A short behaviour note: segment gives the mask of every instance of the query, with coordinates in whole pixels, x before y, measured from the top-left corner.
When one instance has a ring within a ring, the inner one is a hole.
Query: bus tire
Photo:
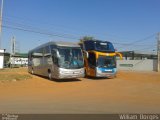
[[[34,75],[34,71],[32,67],[31,74]]]
[[[51,80],[52,80],[52,74],[50,70],[48,70],[48,79]]]
[[[87,71],[85,70],[84,74],[85,74],[84,76],[86,79],[87,75]]]

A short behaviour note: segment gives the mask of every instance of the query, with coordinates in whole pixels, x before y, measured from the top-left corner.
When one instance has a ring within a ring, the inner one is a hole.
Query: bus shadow
[[[53,79],[49,81],[53,81],[58,83],[65,82],[80,82],[81,80],[77,78],[73,78],[75,79]],[[48,80],[49,80],[49,79],[48,78]]]
[[[111,80],[115,78],[107,77],[87,77],[89,76],[85,77],[86,79],[91,80]]]
[[[46,80],[59,83],[64,82],[77,82],[81,81],[81,80],[77,78],[63,79],[56,79],[52,78],[51,80],[44,76],[39,75],[35,74],[34,75],[45,79]]]

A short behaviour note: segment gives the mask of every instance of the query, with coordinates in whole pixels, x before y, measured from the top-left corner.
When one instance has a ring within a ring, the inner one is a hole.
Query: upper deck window
[[[101,41],[86,41],[84,42],[85,48],[85,50],[89,51],[90,50],[95,50],[103,52],[115,52],[115,50],[112,43],[104,41],[105,42]]]
[[[109,51],[114,52],[115,50],[112,44],[113,43],[107,42],[96,42],[95,44],[96,50],[101,51]]]

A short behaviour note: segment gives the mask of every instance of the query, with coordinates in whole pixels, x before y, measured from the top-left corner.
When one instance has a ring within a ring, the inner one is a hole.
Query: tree
[[[95,40],[95,38],[91,36],[84,36],[84,37],[80,39],[80,43],[82,43],[84,41],[91,40]]]

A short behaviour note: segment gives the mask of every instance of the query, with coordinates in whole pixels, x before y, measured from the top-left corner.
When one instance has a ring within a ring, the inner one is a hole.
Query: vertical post
[[[14,35],[11,39],[11,55],[14,55],[16,51],[16,41]]]
[[[158,63],[157,66],[157,70],[159,73],[160,69],[160,33],[159,31],[157,38],[157,58],[158,56],[157,63]]]
[[[2,46],[2,21],[3,9],[3,0],[1,0],[1,5],[0,18],[0,50]]]
[[[15,48],[16,44],[15,46],[16,42],[14,35],[11,39],[11,50],[10,59],[11,67],[14,67],[15,65],[15,57],[14,59],[15,53]]]

